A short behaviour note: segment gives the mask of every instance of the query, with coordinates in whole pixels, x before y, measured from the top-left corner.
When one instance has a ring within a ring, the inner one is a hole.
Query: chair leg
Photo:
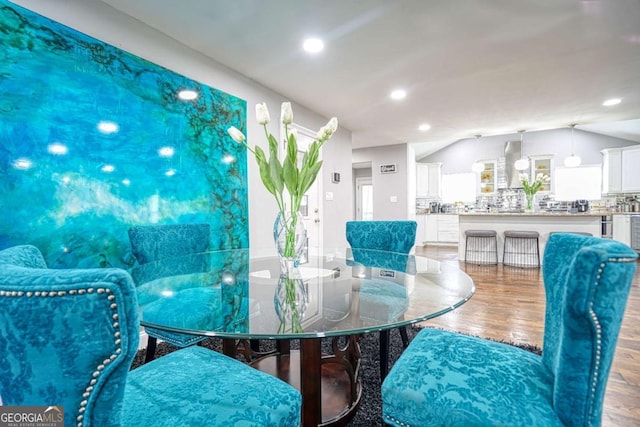
[[[154,337],[148,336],[148,340],[144,362],[145,364],[153,360],[155,354],[157,339]]]
[[[407,327],[403,327],[405,326],[398,328],[402,340],[403,346],[403,348],[407,348],[407,347],[409,344],[409,340],[407,332]]]
[[[380,354],[380,378],[381,382],[384,380],[388,372],[389,346],[390,330],[384,330],[379,332],[379,336],[380,346],[379,350]]]

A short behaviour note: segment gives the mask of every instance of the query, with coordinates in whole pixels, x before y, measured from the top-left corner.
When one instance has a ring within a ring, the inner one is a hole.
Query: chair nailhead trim
[[[111,314],[114,321],[112,325],[115,330],[114,335],[114,342],[115,348],[113,353],[99,365],[92,374],[92,378],[82,395],[83,399],[80,403],[80,407],[76,418],[78,427],[82,427],[87,404],[94,390],[94,386],[97,382],[96,378],[100,376],[101,371],[104,370],[105,366],[115,360],[122,352],[118,318],[118,312]],[[118,305],[114,302],[116,298],[110,289],[100,288],[97,289],[91,288],[86,289],[73,289],[68,291],[26,291],[14,291],[0,290],[0,296],[7,297],[25,297],[29,298],[36,297],[60,297],[68,295],[74,296],[79,295],[92,294],[95,292],[100,295],[106,294],[107,300],[111,302],[109,308],[116,312]]]

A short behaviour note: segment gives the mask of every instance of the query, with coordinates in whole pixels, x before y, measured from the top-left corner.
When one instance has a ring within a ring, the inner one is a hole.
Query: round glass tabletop
[[[167,259],[138,266],[129,271],[136,282],[141,325],[176,332],[241,339],[288,339],[350,335],[393,328],[418,322],[442,315],[466,302],[474,294],[475,286],[471,278],[454,263],[445,263],[419,256],[360,249],[324,250],[320,253],[311,249],[308,259],[289,274],[283,274],[278,256],[262,256],[251,248],[208,252]]]

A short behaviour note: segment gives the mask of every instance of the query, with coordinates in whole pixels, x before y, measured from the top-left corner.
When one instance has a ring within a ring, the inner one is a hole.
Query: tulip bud
[[[232,139],[238,143],[244,143],[245,139],[245,137],[243,133],[235,127],[233,126],[232,126],[227,129],[228,134],[230,135]]]
[[[318,130],[316,137],[317,140],[321,140],[325,138],[326,129],[325,125]]]
[[[256,104],[255,111],[256,109],[256,116],[257,122],[261,125],[265,125],[269,123],[270,119],[270,118],[266,103],[262,103]]]
[[[291,104],[290,102],[283,102],[281,106],[281,121],[284,125],[288,125],[292,123],[293,121],[293,114]]]
[[[330,135],[332,135],[337,131],[338,125],[338,121],[336,117],[332,117],[329,121],[326,126],[330,131]]]

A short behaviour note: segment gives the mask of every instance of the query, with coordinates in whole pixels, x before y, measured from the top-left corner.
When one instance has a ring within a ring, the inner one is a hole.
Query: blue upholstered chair
[[[399,221],[350,221],[346,223],[346,238],[352,249],[355,261],[362,262],[375,262],[380,263],[380,257],[373,252],[367,252],[366,250],[393,252],[401,255],[385,258],[385,265],[375,265],[379,267],[396,269],[400,271],[406,271],[407,261],[401,254],[409,254],[415,245],[415,241],[417,225],[415,221]],[[389,344],[390,330],[380,331],[380,375],[382,380],[386,376],[388,368]],[[408,337],[406,327],[398,328],[405,348],[408,344]]]
[[[139,264],[145,264],[156,261],[163,260],[204,252],[209,248],[210,236],[210,224],[169,224],[165,225],[133,226],[128,231],[132,252]],[[145,331],[148,337],[148,341],[145,359],[145,363],[153,359],[158,338],[177,347],[184,347],[192,345],[204,340],[204,336],[164,331],[146,326]],[[198,262],[194,265],[170,265],[166,266],[171,275],[191,273],[204,271],[200,259],[193,258]],[[167,275],[162,272],[157,272],[159,278]],[[139,284],[139,278],[134,278]]]
[[[139,326],[135,288],[129,273],[120,269],[55,270],[46,268],[45,261],[36,247],[24,245],[0,251],[0,368],[0,398],[4,405],[52,406],[63,407],[65,426],[138,427],[162,425],[173,426],[298,426],[300,421],[301,397],[298,391],[275,377],[260,372],[239,361],[199,346],[184,348],[130,371],[130,367],[137,350],[139,339]]]
[[[383,420],[392,426],[600,426],[605,389],[628,296],[636,267],[637,254],[627,246],[611,240],[563,233],[551,235],[544,253],[543,273],[546,296],[545,330],[542,357],[510,345],[435,329],[424,329],[414,339],[393,367],[382,386]]]

